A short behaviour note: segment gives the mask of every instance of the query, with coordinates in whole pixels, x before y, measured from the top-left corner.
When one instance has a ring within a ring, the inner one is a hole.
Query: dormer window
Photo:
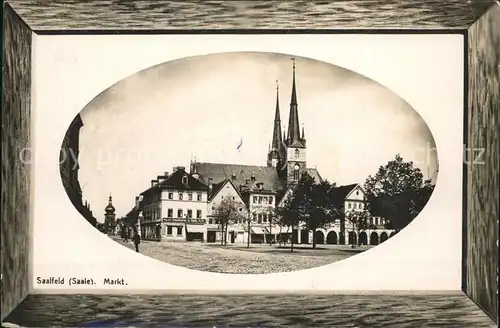
[[[184,184],[184,185],[188,183],[188,177],[187,176],[183,176],[182,179],[182,184]]]

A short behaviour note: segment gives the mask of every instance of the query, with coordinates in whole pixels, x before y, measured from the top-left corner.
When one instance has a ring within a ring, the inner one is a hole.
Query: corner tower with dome
[[[112,203],[112,198],[111,193],[109,197],[109,202],[108,204],[105,208],[105,217],[104,224],[108,227],[114,227],[116,223],[116,213],[115,215],[116,210]]]

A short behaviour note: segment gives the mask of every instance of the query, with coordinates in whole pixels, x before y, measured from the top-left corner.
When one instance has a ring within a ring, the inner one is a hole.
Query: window
[[[258,203],[261,204],[262,204],[263,198],[262,196],[259,196]]]
[[[242,208],[240,206],[239,211],[240,212],[242,212]]]
[[[263,216],[263,223],[267,223],[267,213],[264,213]]]
[[[178,236],[183,234],[182,233],[183,228],[181,227],[177,227],[177,234]]]
[[[196,214],[197,212],[196,216],[198,219],[202,217],[202,211],[201,210],[197,210]]]
[[[166,227],[167,226],[163,225],[162,230],[162,235],[166,235]]]
[[[183,193],[179,193],[179,200],[183,200]]]
[[[294,167],[293,177],[295,181],[298,181],[299,179],[299,168],[300,168],[298,164],[297,163]]]
[[[182,184],[187,184],[188,183],[188,179],[187,176],[183,176],[182,179]]]
[[[172,200],[173,198],[173,193],[168,193],[168,199]]]
[[[259,224],[262,223],[262,213],[259,213],[258,216],[258,222]]]
[[[211,218],[209,218],[209,224],[213,224],[213,219]]]
[[[362,203],[359,204],[359,209],[363,209],[363,207],[364,207]]]
[[[192,193],[188,193],[188,198],[191,202],[193,200],[193,196]]]
[[[224,199],[224,196],[221,196],[221,199]]]
[[[253,196],[253,203],[257,203],[258,201],[258,197],[257,196]]]
[[[295,154],[295,158],[298,159],[299,157],[300,152],[299,151],[298,149],[295,149],[294,154]]]
[[[172,227],[171,226],[167,226],[167,235],[172,235]]]
[[[253,213],[253,221],[256,221],[257,219],[257,214],[255,213]]]
[[[184,217],[183,216],[183,210],[182,209],[178,209],[177,217],[180,218]]]
[[[187,218],[192,218],[192,211],[193,210],[189,209],[187,211]]]
[[[235,197],[233,195],[232,199],[235,200]]]
[[[168,209],[167,212],[167,216],[168,218],[172,218],[173,216],[173,209]]]
[[[212,210],[215,210],[216,208],[215,203],[212,207]]]
[[[348,209],[351,209],[352,206],[351,203],[348,203]]]
[[[271,204],[272,206],[273,202],[273,198],[271,195],[269,198],[269,204]]]
[[[199,193],[197,195],[197,201],[202,201],[202,195],[203,194]]]
[[[359,195],[359,190],[356,190],[356,195]]]

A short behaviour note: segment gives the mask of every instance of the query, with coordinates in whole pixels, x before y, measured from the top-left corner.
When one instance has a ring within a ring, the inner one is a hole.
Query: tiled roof
[[[252,174],[255,178],[255,182],[262,182],[264,189],[275,191],[285,188],[279,178],[276,168],[264,166],[241,165],[235,164],[211,163],[201,163],[197,162],[192,164],[194,168],[201,178],[204,183],[208,185],[208,178],[212,178],[213,183],[220,183],[226,179],[230,179],[238,189],[240,185],[245,185],[247,180],[252,181]]]
[[[341,186],[333,188],[332,187],[332,191],[331,195],[334,202],[339,205],[343,205],[343,203],[348,194],[359,184],[351,184],[349,185]]]
[[[208,191],[208,186],[192,176],[192,175],[183,170],[177,170],[166,178],[166,179],[159,184],[160,187],[165,189],[188,190],[197,190]],[[186,175],[188,179],[186,184],[183,183],[182,178]]]
[[[311,177],[313,177],[316,183],[321,183],[323,180],[316,168],[307,168],[306,171]]]
[[[208,185],[207,185],[195,178],[190,174],[184,170],[178,170],[168,176],[165,180],[158,184],[148,189],[141,193],[142,196],[153,190],[166,189],[185,190],[208,191],[209,189]],[[182,180],[183,176],[188,176],[187,184],[184,184]]]
[[[224,185],[228,179],[227,179],[220,182],[212,184],[212,188],[210,192],[208,197],[209,201],[211,201]]]

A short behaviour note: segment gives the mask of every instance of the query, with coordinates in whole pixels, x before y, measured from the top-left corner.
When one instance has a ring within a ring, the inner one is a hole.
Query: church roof
[[[255,179],[255,182],[261,182],[264,184],[264,188],[273,191],[281,190],[285,187],[280,180],[276,168],[272,167],[234,164],[214,163],[202,163],[198,162],[193,164],[193,167],[200,176],[203,182],[207,185],[211,176],[213,183],[219,183],[227,179],[231,179],[232,183],[237,187],[241,185],[246,185],[247,180],[252,181],[252,175]]]
[[[316,168],[307,168],[306,171],[311,177],[313,177],[316,183],[321,183],[323,180],[318,171]]]

